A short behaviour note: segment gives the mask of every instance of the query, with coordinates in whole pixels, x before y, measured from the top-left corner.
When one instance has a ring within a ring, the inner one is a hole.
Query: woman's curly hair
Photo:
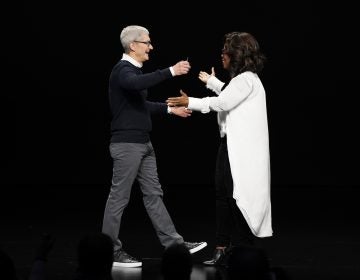
[[[260,51],[259,45],[256,39],[251,34],[244,32],[231,32],[224,35],[224,48],[223,52],[227,54],[230,58],[230,65],[229,70],[231,78],[239,74],[244,72],[249,71],[256,73],[260,73],[263,68],[266,58],[264,54]]]

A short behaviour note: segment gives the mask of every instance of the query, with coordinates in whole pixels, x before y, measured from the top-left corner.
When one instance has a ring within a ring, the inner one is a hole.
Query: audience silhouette
[[[216,279],[229,280],[241,279],[242,280],[290,280],[288,273],[281,267],[270,267],[267,255],[263,249],[249,246],[235,246],[230,249],[227,255],[228,258],[224,267],[217,267],[216,272]],[[76,272],[72,280],[113,280],[112,272],[113,262],[113,244],[111,238],[103,233],[100,232],[96,233],[89,233],[82,237],[78,243],[77,250],[77,265]],[[46,280],[46,262],[56,239],[49,234],[44,234],[41,238],[40,243],[35,252],[35,256],[31,271],[28,278],[19,277],[12,259],[7,253],[0,249],[0,280],[19,280],[23,279],[36,280]],[[193,261],[192,256],[188,249],[184,244],[175,243],[164,250],[161,260],[161,275],[163,280],[190,280],[193,268]]]
[[[78,266],[76,275],[75,280],[112,280],[113,250],[113,244],[111,239],[108,235],[98,232],[100,233],[93,233],[85,235],[79,242],[77,250],[78,258]]]
[[[18,273],[17,273],[15,265],[13,261],[7,253],[0,249],[0,280],[18,280],[22,279],[37,280],[46,280],[46,264],[48,257],[48,255],[52,249],[55,241],[55,238],[51,235],[45,232],[41,237],[40,243],[36,249],[33,264],[32,264],[30,273],[27,276],[19,277]]]
[[[29,280],[45,280],[46,278],[46,265],[48,258],[49,253],[50,253],[53,248],[55,241],[55,237],[48,233],[44,233],[41,237],[40,243],[36,249],[35,256],[31,271],[29,276]]]
[[[164,251],[161,262],[161,272],[164,280],[188,280],[190,279],[193,266],[193,262],[191,254],[186,246],[183,244],[174,243],[174,244],[166,248]]]
[[[271,273],[269,264],[267,256],[264,250],[259,248],[248,246],[236,246],[231,249],[228,259],[227,271],[228,279],[231,280],[239,279],[246,280],[276,280],[275,275]]]
[[[14,263],[10,256],[5,252],[1,249],[0,250],[0,279],[13,280],[18,280]]]

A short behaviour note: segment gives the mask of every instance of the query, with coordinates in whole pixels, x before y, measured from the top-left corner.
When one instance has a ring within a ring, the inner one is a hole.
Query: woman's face
[[[224,45],[224,48],[222,50],[222,55],[221,55],[223,67],[224,69],[228,69],[230,66],[230,57],[226,47]]]

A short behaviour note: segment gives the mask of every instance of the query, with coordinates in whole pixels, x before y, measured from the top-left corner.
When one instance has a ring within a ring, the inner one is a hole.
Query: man
[[[170,108],[164,103],[146,101],[148,88],[156,85],[165,80],[175,76],[187,74],[190,69],[190,64],[186,61],[181,61],[171,67],[143,75],[141,68],[145,61],[149,60],[149,54],[153,47],[151,43],[148,30],[141,26],[132,26],[124,27],[120,35],[121,43],[125,52],[122,58],[114,67],[110,76],[109,85],[109,91],[110,107],[112,115],[110,152],[113,159],[113,173],[112,184],[105,209],[102,232],[109,235],[112,239],[114,244],[114,265],[124,267],[139,267],[143,263],[125,252],[121,242],[118,237],[123,212],[128,204],[133,183],[136,178],[143,194],[143,199],[146,210],[151,220],[161,244],[166,248],[175,243],[184,243],[191,253],[197,252],[206,246],[206,242],[193,243],[185,242],[182,236],[178,234],[162,199],[163,192],[158,178],[155,155],[149,135],[152,127],[151,114],[172,114],[182,117],[188,117],[192,112],[184,107]]]

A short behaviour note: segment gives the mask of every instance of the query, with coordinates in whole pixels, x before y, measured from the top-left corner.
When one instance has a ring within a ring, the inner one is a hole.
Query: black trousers
[[[225,247],[247,245],[254,245],[255,238],[241,212],[237,206],[234,198],[233,197],[233,181],[229,161],[226,136],[221,139],[216,162],[215,182],[216,192],[216,246]]]

